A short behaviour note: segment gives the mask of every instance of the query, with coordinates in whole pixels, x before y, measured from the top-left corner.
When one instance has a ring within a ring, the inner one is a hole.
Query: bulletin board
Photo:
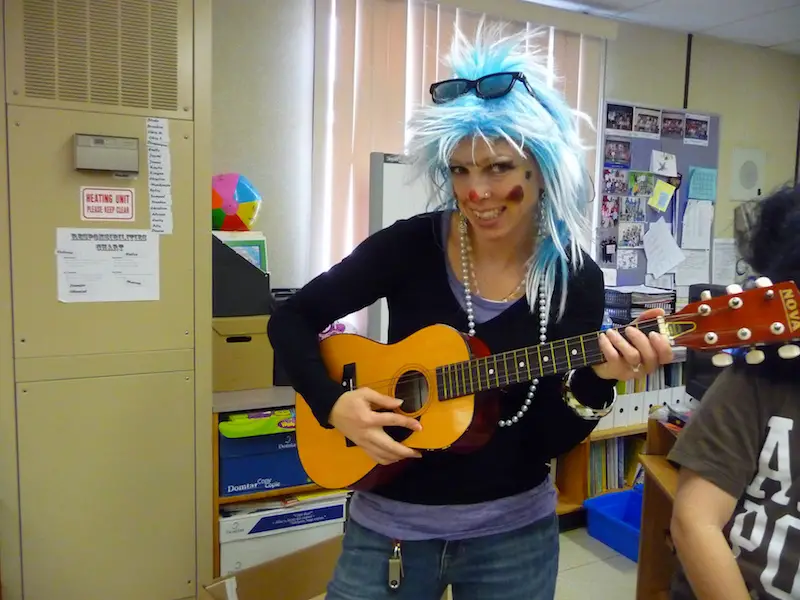
[[[597,241],[598,264],[613,275],[618,287],[644,284],[674,289],[687,286],[690,279],[710,281],[710,261],[719,154],[720,118],[714,114],[642,106],[608,99],[605,104],[602,137],[603,166],[599,178],[599,211]],[[671,249],[652,256],[656,247],[668,248],[670,244],[655,245],[656,234],[648,235],[650,228],[668,229],[674,242]],[[653,269],[662,270],[665,262],[660,257],[671,255],[674,263],[682,254],[685,259],[666,273],[653,273]]]

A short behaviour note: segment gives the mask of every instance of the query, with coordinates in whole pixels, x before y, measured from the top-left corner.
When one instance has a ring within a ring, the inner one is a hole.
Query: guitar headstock
[[[758,364],[764,360],[764,352],[757,347],[785,342],[778,350],[780,358],[791,359],[800,357],[800,346],[790,343],[800,339],[800,292],[793,281],[774,284],[766,278],[760,278],[753,289],[744,290],[738,285],[727,286],[727,295],[714,298],[709,292],[703,292],[700,301],[689,304],[680,311],[665,320],[670,335],[677,345],[696,350],[722,350],[741,347],[752,347],[746,357],[747,363]],[[730,354],[722,352],[713,357],[712,362],[719,367],[730,365],[734,361]]]

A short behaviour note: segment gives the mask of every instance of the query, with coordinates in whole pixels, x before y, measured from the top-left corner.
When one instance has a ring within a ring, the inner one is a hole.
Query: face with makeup
[[[475,235],[486,240],[500,240],[506,237],[521,239],[532,232],[536,221],[535,217],[543,185],[540,171],[534,159],[528,156],[522,157],[514,146],[503,140],[495,140],[491,146],[484,139],[463,139],[453,152],[450,163],[451,178],[455,197],[461,212],[468,220]]]

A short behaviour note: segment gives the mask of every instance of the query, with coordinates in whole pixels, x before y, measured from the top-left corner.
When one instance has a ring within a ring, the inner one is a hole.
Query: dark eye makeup
[[[516,167],[511,161],[499,161],[487,165],[482,169],[494,173],[504,173],[512,170]],[[456,175],[464,174],[468,172],[468,168],[460,165],[451,165],[449,168],[451,174]]]

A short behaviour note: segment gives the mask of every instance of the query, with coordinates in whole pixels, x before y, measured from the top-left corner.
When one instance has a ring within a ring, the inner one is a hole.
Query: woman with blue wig
[[[421,176],[429,178],[435,190],[436,210],[397,222],[367,238],[352,254],[297,292],[270,320],[269,335],[295,389],[305,398],[321,425],[335,428],[382,465],[407,463],[396,477],[365,492],[354,492],[341,556],[328,590],[327,600],[438,600],[449,584],[456,600],[553,600],[558,566],[557,494],[549,475],[549,461],[582,442],[615,402],[615,382],[644,376],[672,359],[667,339],[628,327],[623,335],[613,330],[586,339],[606,362],[503,388],[494,433],[485,445],[471,453],[418,452],[396,441],[383,427],[392,426],[420,430],[420,423],[398,411],[401,402],[364,387],[347,392],[326,374],[316,334],[331,322],[386,297],[389,311],[389,343],[397,342],[427,326],[443,323],[481,340],[495,353],[599,331],[605,314],[602,270],[578,246],[585,213],[592,191],[577,128],[578,116],[548,82],[551,78],[539,55],[524,52],[529,33],[505,36],[501,28],[480,25],[474,43],[457,31],[449,61],[454,78],[431,85],[432,104],[418,109],[412,121],[410,152]]]

